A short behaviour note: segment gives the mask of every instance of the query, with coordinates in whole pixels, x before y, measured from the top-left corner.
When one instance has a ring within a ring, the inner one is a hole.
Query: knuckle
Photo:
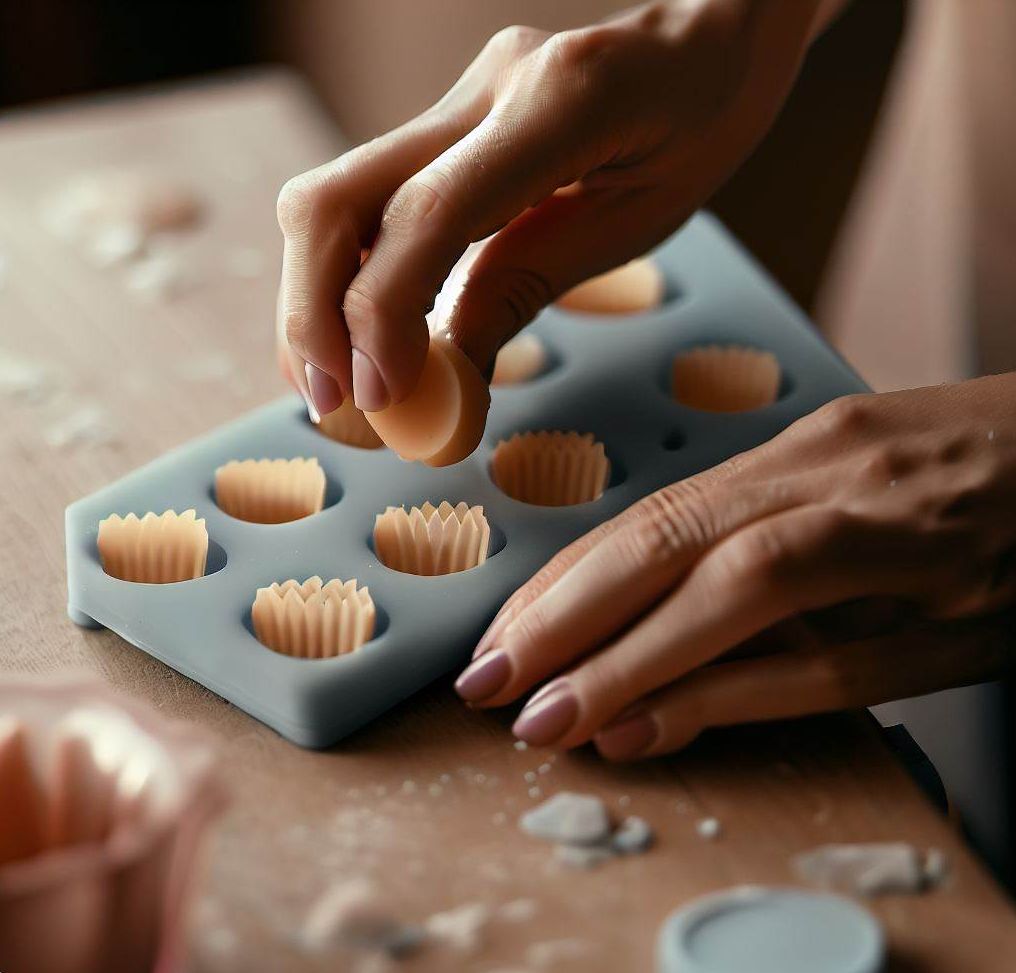
[[[449,207],[444,196],[429,180],[440,181],[441,177],[436,172],[432,172],[428,180],[419,175],[412,178],[403,184],[389,199],[382,216],[382,229],[392,231],[418,226],[424,220],[431,221],[447,218]]]
[[[857,471],[858,476],[862,483],[881,488],[900,479],[910,470],[911,466],[903,452],[896,445],[880,443],[866,452],[859,464]]]
[[[344,293],[342,309],[344,318],[348,328],[354,332],[363,332],[369,330],[379,319],[381,315],[381,308],[376,297],[362,286],[358,286],[354,283]]]
[[[298,310],[286,312],[284,322],[284,332],[286,340],[293,349],[300,350],[306,346],[313,327],[311,316],[305,311]]]
[[[303,233],[320,218],[324,200],[323,187],[319,180],[310,173],[305,173],[289,179],[283,186],[277,199],[277,217],[280,228],[285,235],[290,236]]]
[[[496,32],[490,39],[486,45],[485,52],[488,56],[495,56],[502,61],[512,61],[524,55],[539,45],[547,36],[545,32],[533,27],[515,24],[505,27]]]
[[[870,411],[870,397],[866,395],[850,395],[833,400],[820,408],[813,416],[821,435],[834,438],[852,437],[869,427]]]
[[[644,498],[637,506],[639,514],[634,521],[633,539],[649,563],[666,565],[693,552],[703,550],[715,534],[715,521],[711,506],[703,489],[697,479],[691,478],[670,485]]]

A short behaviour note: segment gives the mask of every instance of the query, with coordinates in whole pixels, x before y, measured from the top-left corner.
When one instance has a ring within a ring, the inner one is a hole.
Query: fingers
[[[881,575],[873,564],[870,545],[858,541],[866,535],[847,517],[823,507],[802,507],[758,521],[711,547],[669,597],[614,640],[544,688],[529,701],[513,727],[515,734],[531,744],[570,747],[583,743],[630,704],[716,658],[782,619],[819,607],[868,594],[878,594],[895,580],[894,574]]]
[[[1009,636],[1012,621],[996,617],[949,626],[912,628],[905,633],[827,647],[787,652],[763,658],[724,663],[699,669],[650,697],[594,736],[595,745],[602,755],[613,760],[626,760],[661,754],[681,748],[709,727],[796,717],[834,710],[860,707],[993,679],[1016,661],[1016,646]]]
[[[365,392],[377,393],[377,400],[361,401],[357,387],[353,387],[357,406],[371,410],[381,401],[399,401],[411,392],[419,369],[400,352],[416,335],[426,337],[424,318],[443,282],[471,243],[483,240],[556,191],[607,161],[616,148],[604,138],[592,112],[587,91],[560,83],[550,75],[554,61],[540,52],[518,81],[516,96],[506,95],[476,127],[405,182],[389,200],[369,257],[346,291],[344,313],[354,347],[371,365],[363,364],[364,375],[371,374],[371,384],[364,383]],[[518,302],[521,313],[491,322],[490,327],[504,334],[519,327],[554,295],[537,275],[524,272],[511,277],[510,295]],[[503,268],[495,267],[490,272],[500,276]],[[476,361],[484,371],[489,361]]]
[[[504,705],[550,675],[598,648],[672,589],[701,555],[714,543],[745,524],[783,510],[803,499],[794,489],[757,480],[744,472],[748,467],[739,459],[654,493],[609,522],[612,526],[579,549],[572,547],[511,599],[509,611],[499,616],[478,647],[479,657],[456,684],[461,695],[480,706]],[[504,678],[495,687],[491,671],[499,672]]]
[[[465,112],[430,112],[377,140],[358,147],[330,163],[290,180],[279,195],[278,214],[285,241],[277,327],[301,363],[289,362],[291,375],[303,392],[317,398],[318,412],[332,411],[352,389],[353,381],[349,336],[341,308],[346,289],[360,267],[361,248],[369,245],[375,233],[385,204],[400,184],[460,137],[474,123]],[[419,340],[406,356],[409,368],[421,368],[424,346]]]

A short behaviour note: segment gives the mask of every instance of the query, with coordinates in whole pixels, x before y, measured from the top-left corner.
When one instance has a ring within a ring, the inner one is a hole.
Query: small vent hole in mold
[[[529,382],[551,370],[555,366],[556,362],[552,353],[541,338],[535,334],[523,333],[508,341],[498,352],[491,381],[491,388],[517,385]]]
[[[385,445],[363,415],[353,404],[352,397],[347,397],[340,408],[322,417],[316,424],[307,419],[317,430],[331,440],[357,448],[373,450],[383,448]]]
[[[280,524],[302,519],[322,510],[326,501],[327,479],[316,458],[232,460],[216,469],[213,494],[216,504],[227,514],[237,519],[257,524]]]
[[[593,435],[569,431],[540,431],[519,433],[497,443],[491,462],[491,475],[494,482],[503,492],[514,499],[531,504],[545,506],[567,506],[594,501],[600,498],[610,482],[611,466],[603,444],[595,440]]]
[[[667,284],[665,276],[655,261],[648,257],[640,257],[605,273],[584,281],[559,298],[556,303],[558,307],[568,311],[605,316],[632,315],[652,310],[662,304],[667,295]]]
[[[105,573],[111,577],[135,583],[164,584],[195,580],[221,570],[226,564],[226,553],[220,545],[209,539],[204,519],[197,518],[195,510],[188,510],[181,514],[168,510],[158,515],[150,511],[140,518],[132,512],[123,517],[113,514],[101,521],[98,530],[97,547],[99,559]]]
[[[671,363],[670,394],[680,404],[704,411],[724,413],[738,413],[762,408],[775,402],[780,395],[781,371],[777,357],[770,352],[738,345],[703,345],[677,353]]]
[[[470,506],[464,502],[453,505],[443,500],[436,506],[428,501],[407,510],[403,507],[390,507],[376,517],[371,545],[381,563],[396,571],[424,576],[435,576],[459,573],[479,566],[495,553],[495,542],[502,540],[498,550],[503,546],[503,539],[489,523],[481,506]]]
[[[353,653],[380,634],[379,613],[367,587],[358,587],[355,578],[348,581],[333,579],[326,583],[316,574],[302,583],[294,579],[273,583],[258,590],[245,623],[261,644],[277,653],[303,659],[325,659]]]
[[[686,438],[682,431],[676,429],[669,432],[662,441],[662,446],[665,451],[676,451],[682,449],[686,444]]]

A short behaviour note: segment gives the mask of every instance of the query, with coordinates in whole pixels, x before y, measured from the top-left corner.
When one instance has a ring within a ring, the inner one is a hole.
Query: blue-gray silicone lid
[[[877,973],[883,968],[884,938],[879,923],[866,909],[841,896],[797,889],[743,886],[699,898],[671,914],[662,926],[658,942],[657,973]]]

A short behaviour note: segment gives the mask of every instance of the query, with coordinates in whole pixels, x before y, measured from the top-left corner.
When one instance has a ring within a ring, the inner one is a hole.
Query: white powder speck
[[[473,779],[476,784],[481,785],[485,783],[487,778],[485,774],[481,773],[477,773]]]
[[[116,223],[99,227],[85,242],[85,253],[97,267],[106,267],[130,261],[140,256],[144,249],[146,241],[145,233],[140,226],[130,223]]]
[[[428,792],[431,797],[435,797],[440,796],[443,792],[443,787],[437,783],[433,783],[428,787]]]
[[[27,359],[0,348],[0,393],[13,398],[22,398],[30,402],[39,402],[48,396],[54,389],[53,376],[49,367],[44,363]]]
[[[891,488],[895,488],[897,484],[897,480],[896,479],[892,479],[889,483],[889,487]]]
[[[625,794],[618,797],[618,802],[619,806],[623,807],[627,807],[631,804],[631,800],[630,796]]]
[[[537,779],[537,774],[532,771],[526,771],[523,776],[525,781],[530,784],[535,783]]]
[[[127,288],[142,298],[149,301],[169,300],[179,296],[194,282],[193,274],[176,255],[169,252],[162,252],[152,254],[134,262],[129,268],[126,279]]]
[[[510,922],[522,922],[531,920],[537,914],[538,904],[535,899],[525,898],[518,898],[505,903],[497,911],[498,918]]]
[[[524,751],[528,749],[528,744],[524,741],[518,740],[513,743],[514,748],[518,751]]]
[[[722,831],[722,826],[720,820],[714,817],[701,818],[696,823],[696,830],[699,836],[706,840],[710,840],[714,839],[720,835]]]
[[[406,779],[402,784],[401,791],[405,794],[411,794],[416,792],[417,788],[415,781]]]
[[[987,440],[990,442],[994,440],[995,436],[995,431],[992,429],[987,432]]]
[[[44,429],[42,438],[52,448],[68,448],[80,445],[102,445],[115,441],[117,437],[116,429],[107,411],[96,404],[86,403],[81,405]]]
[[[535,799],[539,798],[542,793],[541,788],[537,786],[533,786],[528,789],[528,794],[530,798]]]
[[[464,904],[454,909],[432,915],[423,923],[428,936],[443,942],[453,949],[461,953],[475,953],[481,945],[483,929],[491,918],[491,910],[487,905],[478,902]]]

